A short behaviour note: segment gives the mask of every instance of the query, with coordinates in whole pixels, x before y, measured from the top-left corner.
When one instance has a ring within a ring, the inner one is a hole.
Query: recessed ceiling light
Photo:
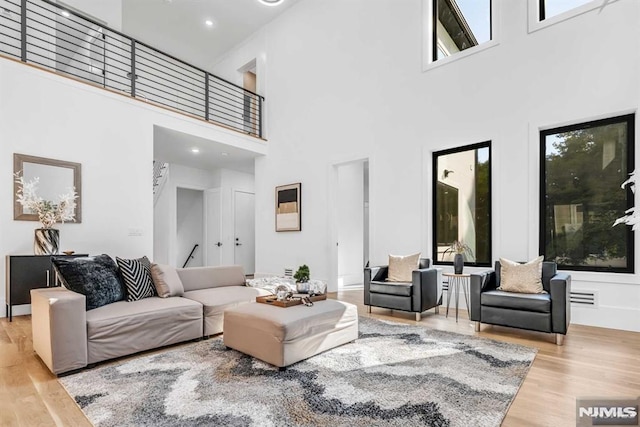
[[[191,149],[191,152],[195,154],[199,153],[200,151],[200,149],[196,147],[195,147]]]
[[[211,19],[207,19],[206,21],[205,19],[205,24],[209,27],[214,27],[215,22],[212,20]]]
[[[282,3],[284,1],[282,0],[259,0],[259,2],[265,5],[270,6],[276,6]]]
[[[68,11],[64,10],[61,11],[62,16],[67,17],[67,18],[70,17],[70,13]]]
[[[230,155],[226,152],[221,152],[221,155],[223,156],[227,156]]]

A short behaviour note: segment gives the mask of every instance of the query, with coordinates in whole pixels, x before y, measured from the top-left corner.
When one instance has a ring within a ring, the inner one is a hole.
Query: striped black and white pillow
[[[127,301],[132,302],[156,295],[155,287],[153,283],[150,271],[151,264],[147,257],[143,256],[142,258],[136,259],[124,259],[116,257],[120,272],[127,290]]]

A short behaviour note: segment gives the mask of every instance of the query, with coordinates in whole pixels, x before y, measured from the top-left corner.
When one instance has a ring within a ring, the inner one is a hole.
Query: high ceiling
[[[267,6],[256,0],[123,0],[122,23],[123,32],[137,39],[185,61],[209,70],[219,57],[241,42],[294,4],[300,0],[284,0],[279,6]],[[205,25],[206,19],[214,22],[212,27]]]
[[[290,7],[300,0],[284,0],[279,6],[267,6],[256,0],[123,0],[122,21],[122,30],[126,34],[196,66],[209,70],[223,54],[239,44]],[[224,168],[250,173],[254,172],[255,153],[157,126],[154,129],[154,159],[204,170]],[[214,24],[210,27],[204,22],[210,19]],[[196,154],[190,150],[196,147],[201,151]]]

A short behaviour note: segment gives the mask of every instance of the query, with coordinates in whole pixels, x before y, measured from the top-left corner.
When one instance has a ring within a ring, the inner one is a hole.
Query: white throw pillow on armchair
[[[402,256],[389,255],[388,272],[387,281],[392,282],[412,282],[412,272],[417,269],[419,265],[420,253],[410,255]]]
[[[521,264],[504,258],[500,258],[500,287],[497,289],[508,292],[525,293],[545,293],[542,283],[542,264],[544,257],[540,256],[525,264]]]

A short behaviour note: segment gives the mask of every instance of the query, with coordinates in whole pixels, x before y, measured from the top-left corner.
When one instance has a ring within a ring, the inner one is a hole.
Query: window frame
[[[548,19],[552,19],[558,16],[568,15],[572,15],[576,12],[573,11],[579,10],[585,7],[585,6],[589,6],[589,3],[593,3],[593,1],[589,2],[589,1],[581,5],[572,8],[558,14],[554,15],[550,17],[546,17],[546,0],[538,0],[538,22],[542,22]]]
[[[438,53],[434,49],[434,34],[437,23],[433,19],[436,0],[422,0],[422,71],[426,72],[430,70],[468,57],[475,54],[494,47],[500,45],[500,15],[502,4],[502,0],[491,0],[491,8],[490,12],[491,20],[491,39],[485,42],[456,53],[450,56],[434,61],[433,58]],[[435,38],[435,47],[439,41]]]
[[[431,49],[432,54],[431,57],[431,63],[436,63],[446,58],[438,59],[438,50],[439,46],[438,41],[438,0],[431,0],[431,40],[432,44]],[[459,52],[456,52],[447,56],[449,58],[461,53],[478,47],[494,41],[494,0],[489,0],[489,33],[490,37],[487,41]]]
[[[541,18],[541,3],[545,0],[528,0],[528,33],[532,33],[563,22],[606,6],[607,5],[602,5],[602,0],[594,0],[561,13],[550,17]]]
[[[546,181],[546,136],[566,132],[604,126],[614,124],[626,123],[627,127],[626,151],[627,159],[627,175],[634,171],[635,165],[635,113],[611,117],[546,129],[540,129],[539,134],[540,141],[539,150],[540,171],[539,180],[539,254],[544,255],[544,260],[548,261],[546,254]],[[627,267],[570,266],[558,263],[558,269],[572,271],[617,273],[630,274],[635,273],[635,246],[634,234],[630,226],[624,225],[627,229],[626,234],[627,252],[626,250]],[[627,209],[634,206],[634,194],[627,185],[626,191]],[[620,212],[620,217],[625,213]]]
[[[488,223],[488,246],[489,260],[485,262],[469,262],[465,260],[464,265],[470,267],[492,267],[493,253],[493,244],[492,240],[493,228],[493,215],[492,206],[493,202],[492,187],[492,141],[489,140],[481,142],[432,152],[432,205],[431,209],[432,223],[432,242],[431,247],[434,265],[453,265],[453,261],[444,261],[438,260],[438,252],[437,231],[438,223],[436,218],[437,212],[437,207],[438,163],[437,161],[440,156],[485,148],[489,148],[488,168],[489,172],[488,177],[488,214],[489,218]]]

